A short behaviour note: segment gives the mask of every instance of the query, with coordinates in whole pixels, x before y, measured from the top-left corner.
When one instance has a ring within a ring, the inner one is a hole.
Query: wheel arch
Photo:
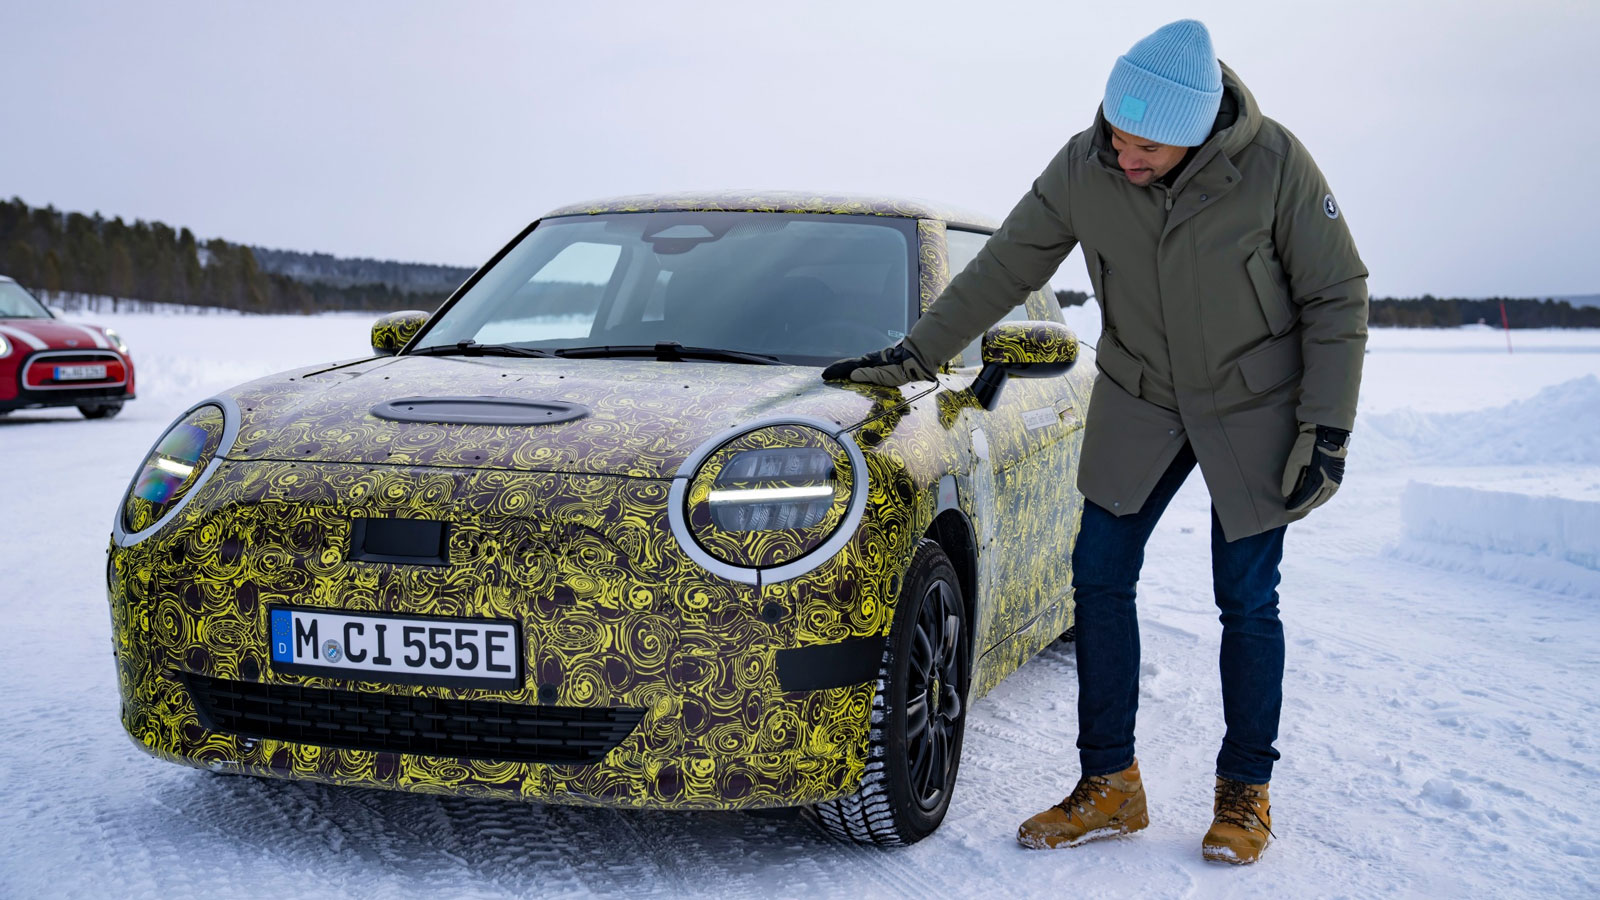
[[[970,520],[959,509],[951,507],[937,514],[923,535],[940,546],[956,571],[967,621],[969,625],[963,638],[969,679],[976,662],[973,649],[976,645],[974,629],[976,623],[977,563],[976,539]]]

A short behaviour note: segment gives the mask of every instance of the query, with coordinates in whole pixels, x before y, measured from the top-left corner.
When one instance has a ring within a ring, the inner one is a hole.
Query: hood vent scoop
[[[387,401],[374,407],[370,412],[377,417],[393,421],[434,424],[488,425],[546,425],[571,421],[588,416],[591,410],[581,404],[549,400],[534,400],[500,397],[412,397]]]

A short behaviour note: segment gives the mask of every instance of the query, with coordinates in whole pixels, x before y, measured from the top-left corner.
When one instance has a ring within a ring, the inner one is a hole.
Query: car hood
[[[58,319],[30,318],[10,318],[0,317],[0,335],[4,335],[8,340],[26,351],[85,349],[112,349],[111,344],[105,338],[102,329],[96,326],[78,324]]]
[[[821,381],[817,367],[748,365],[716,362],[659,362],[651,360],[476,358],[402,356],[359,361],[283,373],[240,386],[227,395],[237,404],[242,422],[229,459],[412,465],[567,472],[669,479],[700,444],[755,420],[780,416],[807,416],[841,430],[900,406],[935,387],[925,382],[901,388]],[[451,397],[575,404],[583,408],[581,417],[551,424],[466,424],[431,421],[398,421],[373,414],[376,407],[399,400]]]

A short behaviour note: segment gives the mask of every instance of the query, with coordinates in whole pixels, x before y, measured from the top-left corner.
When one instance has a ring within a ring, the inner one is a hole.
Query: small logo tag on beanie
[[[1125,94],[1122,99],[1119,109],[1119,115],[1125,119],[1137,122],[1143,120],[1147,107],[1147,102],[1131,95]]]
[[[1337,219],[1339,215],[1339,210],[1331,193],[1327,193],[1323,200],[1323,210],[1329,219]]]

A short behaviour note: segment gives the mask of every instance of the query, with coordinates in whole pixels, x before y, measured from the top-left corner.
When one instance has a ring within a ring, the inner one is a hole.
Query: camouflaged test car
[[[1072,366],[1078,347],[1050,294],[1039,290],[931,381],[894,388],[821,381],[820,366],[894,342],[982,244],[990,223],[904,201],[771,194],[637,197],[560,209],[532,224],[434,313],[394,313],[373,326],[373,357],[295,370],[239,386],[190,409],[157,441],[118,507],[107,570],[125,729],[156,756],[218,771],[425,792],[644,808],[725,809],[814,805],[826,828],[859,840],[905,844],[932,833],[944,816],[955,783],[967,707],[1071,625],[1070,554],[1082,501],[1074,483],[1093,366]]]

